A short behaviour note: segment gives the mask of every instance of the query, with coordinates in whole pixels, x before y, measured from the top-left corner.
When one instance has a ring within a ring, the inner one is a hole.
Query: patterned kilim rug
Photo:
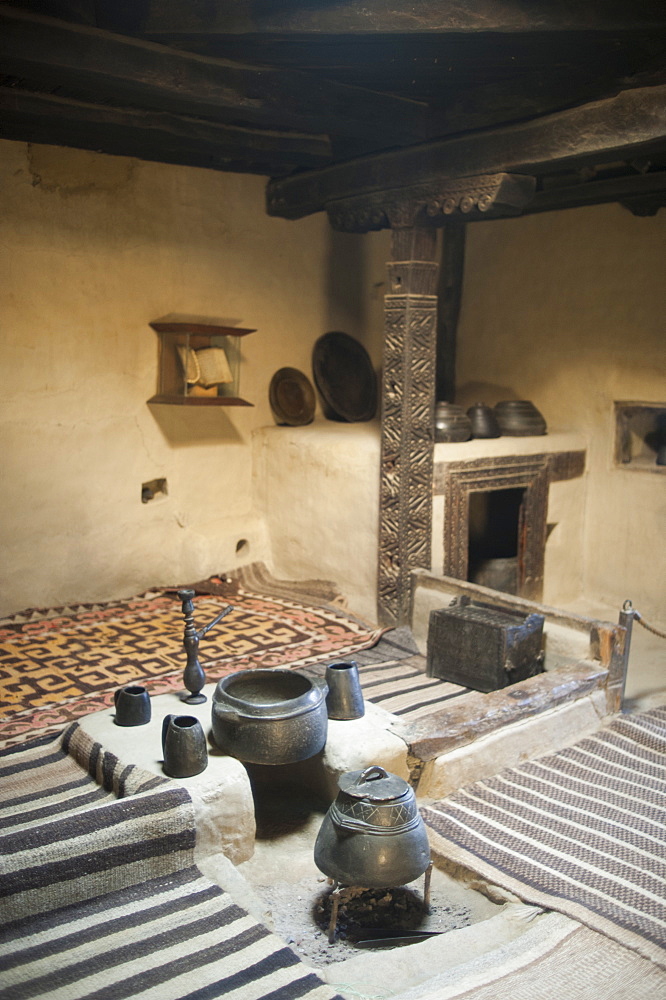
[[[422,810],[436,850],[515,893],[524,900],[564,913],[666,967],[666,707],[640,715],[624,716],[599,733],[565,749],[474,784]]]
[[[332,1000],[336,995],[287,946],[200,872],[192,862],[195,833],[191,801],[185,789],[118,760],[95,743],[74,723],[55,741],[0,756],[0,896],[2,900],[0,932],[1,999],[10,1000],[47,997],[51,1000],[122,1000],[136,996],[150,1000],[210,1000],[223,996],[231,1000]]]
[[[184,661],[182,608],[174,589],[164,588],[126,600],[48,609],[32,609],[0,620],[0,745],[9,746],[41,735],[58,732],[72,719],[110,707],[115,689],[130,683],[143,683],[153,695],[181,689]],[[238,572],[235,577],[213,577],[195,584],[195,623],[199,629],[230,603],[234,610],[201,641],[200,660],[210,682],[237,670],[259,667],[296,667],[346,658],[377,642],[384,631],[354,617],[334,603],[338,598],[332,585],[322,581],[291,582],[275,580],[259,563]]]

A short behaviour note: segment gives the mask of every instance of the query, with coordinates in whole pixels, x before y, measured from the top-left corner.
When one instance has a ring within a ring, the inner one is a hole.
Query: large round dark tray
[[[284,367],[275,372],[269,386],[269,400],[272,411],[278,423],[291,426],[299,426],[308,424],[313,421],[315,410],[315,395],[313,387],[306,375],[299,370],[289,367]]]
[[[351,422],[368,421],[374,417],[377,409],[377,380],[369,355],[361,343],[343,332],[329,332],[316,341],[313,351],[313,372],[315,383],[323,401],[325,415],[329,418]]]

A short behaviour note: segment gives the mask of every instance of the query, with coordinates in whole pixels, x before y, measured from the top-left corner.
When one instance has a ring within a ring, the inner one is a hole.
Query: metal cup
[[[127,727],[146,725],[151,719],[151,705],[149,693],[145,687],[138,685],[131,685],[114,691],[114,697],[116,713],[115,718],[116,725]]]
[[[328,693],[326,699],[328,718],[334,720],[350,720],[363,717],[365,711],[358,670],[358,666],[355,661],[342,661],[329,664],[326,669],[326,680],[328,687]]]
[[[164,772],[171,777],[182,778],[193,776],[206,769],[208,762],[208,756],[205,735],[200,721],[194,716],[178,715],[168,715],[163,719],[162,734],[162,744],[164,757],[163,766]]]

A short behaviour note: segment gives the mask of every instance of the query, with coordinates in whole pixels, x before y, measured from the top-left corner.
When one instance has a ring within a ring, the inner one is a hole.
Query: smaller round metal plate
[[[269,388],[269,400],[271,408],[277,423],[290,426],[300,426],[308,424],[313,421],[315,410],[315,395],[314,388],[305,374],[295,368],[285,367],[280,369],[273,375]]]

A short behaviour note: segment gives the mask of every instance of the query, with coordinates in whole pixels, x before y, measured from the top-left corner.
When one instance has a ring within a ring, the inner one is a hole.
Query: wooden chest
[[[435,610],[430,613],[427,646],[427,674],[483,692],[497,690],[543,671],[543,634],[544,616],[535,613],[527,615],[471,601],[467,596],[453,601],[449,607]]]

